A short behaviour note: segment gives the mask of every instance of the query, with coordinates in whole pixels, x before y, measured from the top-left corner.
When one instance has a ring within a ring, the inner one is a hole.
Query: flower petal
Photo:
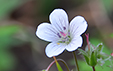
[[[77,36],[79,36],[86,31],[88,25],[87,24],[86,20],[81,16],[76,16],[70,23],[70,32],[72,35],[72,37]]]
[[[40,39],[51,42],[53,41],[57,41],[59,37],[58,37],[57,33],[54,29],[52,25],[48,23],[43,23],[39,25],[37,29],[36,34]]]
[[[67,14],[66,13],[63,9],[56,9],[51,13],[49,18],[51,23],[55,28],[57,31],[67,32],[68,31],[68,27],[69,23]]]
[[[83,40],[82,42],[82,37],[80,36],[77,37],[72,39],[72,41],[66,46],[66,50],[71,51],[73,51],[77,49],[77,48],[82,46]]]
[[[56,56],[62,53],[65,49],[65,46],[67,45],[63,44],[51,43],[49,44],[48,44],[45,50],[47,56],[50,57]]]

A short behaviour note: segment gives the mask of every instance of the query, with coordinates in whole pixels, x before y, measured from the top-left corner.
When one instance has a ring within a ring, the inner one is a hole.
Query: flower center
[[[57,44],[59,45],[60,43],[64,43],[69,44],[71,40],[70,34],[69,30],[68,33],[65,33],[60,31],[57,35],[59,36],[60,40],[60,42],[59,40]]]

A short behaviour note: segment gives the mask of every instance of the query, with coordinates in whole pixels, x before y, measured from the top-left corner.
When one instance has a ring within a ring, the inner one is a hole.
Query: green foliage
[[[7,48],[9,48],[10,44],[11,46],[13,42],[14,45],[15,40],[14,42],[15,38],[14,40],[13,35],[17,33],[19,31],[20,27],[16,25],[8,25],[4,26],[0,26],[0,50]]]
[[[111,13],[112,11],[112,6],[113,0],[102,0],[102,2],[108,13]]]
[[[18,0],[0,0],[0,19],[4,18],[4,17],[8,16],[8,15],[13,9],[17,7],[21,4],[22,4],[22,1]],[[24,1],[23,0],[23,2],[24,2]]]
[[[9,52],[7,51],[0,51],[0,71],[9,70],[11,70],[15,67],[16,61],[15,57]]]
[[[81,60],[78,61],[80,67],[80,71],[92,71],[92,69],[89,65],[85,64],[87,63]],[[109,61],[106,61],[104,65],[101,67],[100,65],[96,65],[95,67],[96,71],[111,71],[113,70],[109,67],[106,66],[109,64]]]
[[[42,0],[42,5],[40,9],[40,13],[46,15],[48,15],[55,7],[56,9],[57,2],[58,4],[58,0]]]
[[[13,38],[16,33],[22,28],[17,25],[2,25],[4,26],[0,26],[0,71],[8,70],[12,70],[13,68],[14,66],[15,68],[16,60],[14,56],[10,51],[9,53],[9,48],[17,43],[14,42],[16,42],[14,38]]]
[[[113,33],[109,35],[111,36],[109,37],[113,38]]]
[[[101,66],[105,63],[105,61],[109,60],[110,59],[110,56],[108,55],[105,52],[103,52],[103,44],[102,43],[98,44],[96,47],[94,45],[90,44],[90,50],[89,51],[87,46],[85,51],[81,49],[81,50],[79,49],[80,52],[84,57],[88,65],[93,66],[93,67],[97,65],[97,63],[100,64]],[[81,50],[82,50],[82,51]]]
[[[110,69],[111,61],[110,62],[111,58],[110,54],[111,52],[106,46],[99,42],[102,42],[98,39],[92,38],[91,41],[94,45],[92,45],[92,49],[89,51],[91,51],[89,54],[87,48],[85,51],[81,49],[78,50],[82,53],[80,54],[83,54],[84,57],[87,63],[87,64],[83,61],[79,60],[79,66],[81,66],[80,71],[91,71],[92,70],[91,67],[87,66],[90,64],[90,66],[95,66],[96,65],[95,69],[96,67],[96,71],[102,71],[100,70],[105,71],[112,71],[111,67]],[[93,61],[90,62],[89,63],[85,56],[88,55],[87,58],[89,58],[89,62],[91,59]],[[90,46],[91,48],[91,43]],[[97,45],[96,47],[94,46]],[[98,44],[99,43],[101,44]],[[103,47],[104,46],[104,49]]]
[[[89,60],[88,54],[83,50],[82,49],[78,49],[80,52],[84,57],[88,65],[90,65]]]

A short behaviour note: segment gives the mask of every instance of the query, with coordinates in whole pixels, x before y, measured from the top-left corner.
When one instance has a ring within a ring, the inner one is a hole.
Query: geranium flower
[[[85,19],[81,16],[76,16],[70,23],[69,25],[68,17],[66,13],[63,9],[55,9],[50,15],[49,17],[50,23],[41,23],[38,27],[36,33],[36,34],[40,39],[50,42],[52,42],[48,44],[45,50],[45,52],[48,57],[58,56],[60,54],[65,50],[70,51],[68,52],[74,51],[79,47],[81,47],[83,42],[81,35],[81,34],[85,32],[87,28],[87,23]]]

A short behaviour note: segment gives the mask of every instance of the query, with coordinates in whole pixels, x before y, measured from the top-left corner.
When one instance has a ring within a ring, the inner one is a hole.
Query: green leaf
[[[58,62],[56,60],[56,64],[58,71],[63,71],[63,70]]]
[[[80,52],[84,57],[88,65],[89,65],[89,58],[87,54],[84,50],[80,49],[78,49]]]
[[[97,59],[96,52],[93,51],[91,55],[90,62],[90,64],[91,66],[95,66],[97,63]]]

